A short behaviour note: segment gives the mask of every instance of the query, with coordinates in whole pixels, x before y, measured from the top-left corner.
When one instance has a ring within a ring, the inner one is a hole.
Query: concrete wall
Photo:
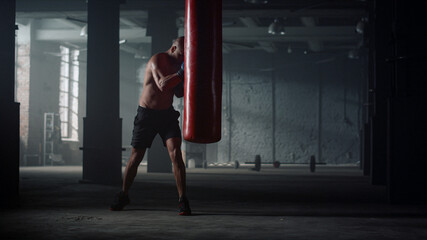
[[[30,67],[30,81],[29,104],[29,124],[28,143],[27,154],[40,154],[42,157],[43,140],[44,113],[48,112],[59,113],[59,108],[58,104],[59,98],[59,86],[60,64],[60,58],[47,53],[59,53],[59,45],[45,42],[31,41]]]
[[[30,66],[29,114],[28,141],[28,146],[24,154],[39,154],[41,160],[43,156],[44,118],[44,113],[50,112],[59,113],[59,86],[60,70],[59,43],[35,41],[31,41]],[[66,164],[72,165],[81,164],[81,153],[78,147],[81,147],[82,131],[82,117],[84,116],[85,90],[84,86],[86,81],[85,58],[85,54],[78,57],[82,64],[80,65],[79,78],[79,141],[63,141],[55,146],[54,152],[61,155]],[[22,117],[20,121],[26,121]],[[35,164],[34,162],[29,164]]]
[[[223,130],[222,140],[218,144],[218,162],[237,161],[241,162],[254,161],[255,155],[260,154],[263,162],[270,162],[275,160],[287,163],[307,163],[311,155],[315,155],[318,161],[320,138],[321,152],[322,158],[320,162],[330,164],[355,163],[359,158],[359,140],[360,84],[362,80],[362,66],[359,60],[349,60],[346,55],[306,54],[278,54],[274,55],[261,52],[239,52],[237,53],[224,55]]]

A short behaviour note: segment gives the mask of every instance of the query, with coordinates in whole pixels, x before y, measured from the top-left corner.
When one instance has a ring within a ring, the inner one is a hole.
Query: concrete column
[[[83,181],[88,182],[106,184],[115,184],[121,182],[121,160],[122,136],[121,132],[122,120],[119,116],[119,6],[119,0],[88,0],[88,21],[87,84],[86,118],[84,118],[83,139]]]
[[[1,110],[0,117],[0,131],[1,133],[0,150],[3,155],[0,166],[0,184],[2,193],[0,199],[0,207],[5,208],[17,206],[19,198],[19,103],[15,103],[15,80],[14,76],[15,72],[15,7],[15,0],[2,2],[0,9],[0,30],[2,33],[0,40],[0,103]]]
[[[391,9],[385,5],[375,5],[375,17],[372,21],[375,29],[373,41],[375,46],[374,55],[375,74],[374,75],[374,97],[373,101],[374,113],[371,119],[372,135],[371,179],[372,184],[377,185],[385,185],[387,181],[386,177],[387,161],[387,117],[388,113],[387,108],[387,100],[390,95],[391,70],[391,65],[385,61],[390,54],[393,47],[391,40],[390,42],[391,30],[391,24],[387,24],[392,21],[392,9]]]
[[[160,52],[164,52],[170,48],[172,41],[178,37],[177,34],[178,30],[176,26],[176,15],[174,11],[158,9],[153,9],[148,11],[148,17],[147,36],[151,36],[151,48],[152,56]],[[158,134],[152,144],[151,148],[147,152],[147,172],[159,172],[168,173],[172,172],[172,167],[170,158],[166,148],[163,146],[163,142]]]
[[[427,118],[425,112],[427,82],[424,80],[427,73],[426,49],[421,47],[427,42],[426,32],[420,31],[427,20],[424,2],[395,1],[378,1],[377,4],[387,5],[389,11],[395,14],[387,25],[393,29],[390,33],[394,47],[389,53],[387,61],[392,67],[393,76],[390,80],[392,91],[389,101],[388,156],[388,180],[387,189],[390,202],[395,203],[427,203],[427,163],[426,159],[427,154],[426,139],[427,125],[426,127]]]

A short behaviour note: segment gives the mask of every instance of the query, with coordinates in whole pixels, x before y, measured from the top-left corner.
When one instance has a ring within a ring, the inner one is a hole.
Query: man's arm
[[[162,71],[162,66],[161,57],[159,56],[154,56],[151,62],[151,66],[152,75],[160,91],[164,91],[168,89],[172,89],[173,88],[181,82],[182,82],[182,78],[176,73],[165,75]]]

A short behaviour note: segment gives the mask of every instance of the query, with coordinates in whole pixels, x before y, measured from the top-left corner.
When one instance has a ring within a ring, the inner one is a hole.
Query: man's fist
[[[183,81],[184,77],[184,62],[183,62],[180,69],[177,73],[177,74]]]

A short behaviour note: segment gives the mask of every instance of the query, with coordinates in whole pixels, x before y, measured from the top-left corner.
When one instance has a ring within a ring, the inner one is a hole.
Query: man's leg
[[[186,194],[186,172],[184,163],[182,158],[181,149],[181,137],[173,137],[175,138],[170,138],[166,140],[166,145],[171,159],[173,164],[174,176],[175,176],[176,184],[179,196],[179,215],[191,215],[191,211],[188,200]]]
[[[181,138],[176,137],[174,138],[170,138],[166,140],[166,145],[171,159],[173,164],[173,170],[176,182],[176,184],[179,195],[180,198],[185,197],[186,197],[186,172],[184,163],[182,158],[181,147]]]
[[[123,209],[124,207],[130,203],[129,197],[128,195],[129,189],[132,184],[137,173],[138,167],[142,160],[145,153],[146,148],[140,149],[138,149],[132,148],[132,152],[129,160],[126,167],[123,182],[122,191],[116,194],[114,201],[110,207],[110,210],[115,211],[119,211]]]
[[[122,189],[123,193],[127,195],[130,188],[137,174],[137,171],[140,164],[144,156],[146,149],[146,148],[139,149],[133,148],[132,147],[132,152],[130,158],[128,162],[125,170]]]

